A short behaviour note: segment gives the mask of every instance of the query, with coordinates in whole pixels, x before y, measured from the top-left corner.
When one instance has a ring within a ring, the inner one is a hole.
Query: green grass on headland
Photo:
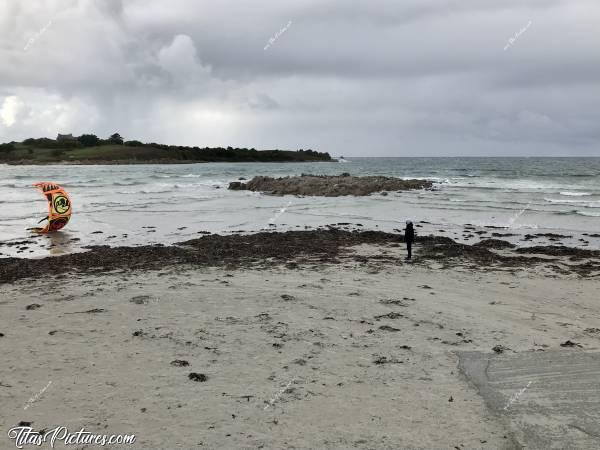
[[[307,150],[290,151],[286,150],[260,150],[241,148],[204,148],[166,145],[153,143],[143,144],[138,141],[121,142],[120,136],[116,139],[91,141],[97,145],[90,145],[90,141],[82,137],[67,141],[60,141],[43,138],[39,139],[28,139],[20,143],[14,142],[6,144],[0,144],[0,163],[19,164],[77,163],[86,164],[119,163],[127,164],[134,163],[182,163],[205,162],[291,162],[314,161],[332,161],[330,154]]]

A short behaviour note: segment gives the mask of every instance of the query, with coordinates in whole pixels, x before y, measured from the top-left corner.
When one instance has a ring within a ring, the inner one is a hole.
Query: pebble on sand
[[[199,382],[203,382],[207,381],[208,377],[204,374],[201,374],[193,372],[188,375],[188,378],[193,381]]]
[[[190,365],[188,361],[184,360],[175,360],[170,363],[173,366],[181,367],[188,366]]]

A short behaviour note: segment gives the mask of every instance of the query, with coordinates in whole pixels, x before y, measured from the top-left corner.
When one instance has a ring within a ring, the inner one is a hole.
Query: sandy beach
[[[484,267],[474,263],[473,250],[436,260],[427,243],[418,244],[414,264],[403,264],[404,249],[389,236],[352,241],[346,234],[328,254],[287,255],[282,262],[257,252],[258,261],[235,266],[232,254],[246,252],[239,241],[228,257],[229,265],[167,260],[162,267],[136,267],[136,257],[128,256],[132,267],[68,267],[42,277],[5,279],[0,286],[0,341],[5,359],[0,369],[0,419],[2,448],[15,448],[5,431],[24,422],[37,431],[63,426],[74,432],[83,427],[92,433],[135,434],[136,443],[103,448],[360,449],[459,449],[598,448],[598,373],[597,355],[600,320],[596,303],[600,286],[595,255],[581,263],[597,268],[584,274],[567,270],[573,256],[556,255],[552,262]],[[21,268],[54,260],[55,268],[77,255],[22,261]],[[181,245],[184,250],[215,242],[209,235],[203,243]],[[265,233],[275,239],[294,240],[282,233]],[[593,358],[578,369],[577,358]],[[3,278],[11,273],[3,263]],[[551,366],[563,360],[560,370]]]

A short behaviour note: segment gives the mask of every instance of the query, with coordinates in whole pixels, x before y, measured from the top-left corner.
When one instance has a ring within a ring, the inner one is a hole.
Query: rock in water
[[[229,187],[228,189],[233,190],[245,190],[246,188],[246,183],[243,183],[239,181],[233,181],[235,182],[230,182]]]
[[[370,176],[360,177],[343,174],[339,176],[331,176],[309,175],[303,174],[302,176],[275,178],[263,176],[258,176],[245,183],[237,182],[230,182],[229,190],[244,190],[259,191],[275,195],[295,195],[336,197],[345,195],[364,196],[374,193],[400,191],[419,189],[432,189],[433,183],[429,180],[405,180],[397,178],[378,176]]]

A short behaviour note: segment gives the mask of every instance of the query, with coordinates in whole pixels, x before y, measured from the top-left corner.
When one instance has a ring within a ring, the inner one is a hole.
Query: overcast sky
[[[600,156],[600,0],[261,0],[251,1],[229,0],[0,0],[0,142],[67,133],[94,133],[104,137],[117,131],[128,139],[183,145],[303,149],[310,148],[343,156],[568,155]]]

